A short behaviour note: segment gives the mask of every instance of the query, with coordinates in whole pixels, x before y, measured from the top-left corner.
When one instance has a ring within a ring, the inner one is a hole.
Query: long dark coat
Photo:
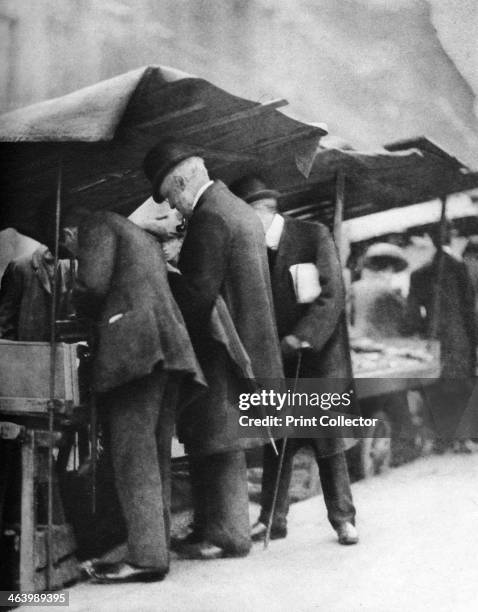
[[[94,388],[98,391],[106,391],[147,375],[157,366],[169,372],[186,375],[185,380],[204,381],[180,311],[171,294],[167,278],[166,266],[160,247],[152,237],[129,221],[114,213],[103,212],[90,215],[79,227],[78,288],[76,293],[78,306],[83,313],[94,314],[98,324],[98,343],[92,368]]]
[[[271,274],[272,286],[279,338],[293,334],[313,347],[303,351],[300,376],[304,378],[323,378],[336,379],[338,391],[351,388],[349,383],[352,379],[352,370],[345,314],[345,294],[340,263],[335,245],[327,228],[319,223],[312,223],[294,219],[286,218]],[[299,263],[313,263],[318,267],[321,292],[314,302],[307,304],[299,304],[296,299],[289,267]],[[329,439],[319,438],[314,441],[319,453],[325,456],[340,452],[353,442],[340,439]],[[291,378],[295,375],[296,358],[285,361],[286,375]],[[358,405],[354,403],[353,409],[348,408],[346,413],[354,413],[358,411]]]
[[[442,377],[450,379],[464,379],[475,375],[476,359],[476,350],[478,342],[478,336],[474,314],[475,303],[473,286],[464,263],[443,251],[443,265],[440,294],[438,337],[440,341]],[[429,337],[431,332],[434,289],[438,274],[438,256],[435,256],[432,262],[414,271],[411,276],[408,302],[410,331]]]
[[[193,213],[182,249],[179,264],[186,286],[178,298],[210,389],[209,393],[201,401],[201,410],[196,410],[193,416],[183,421],[179,432],[190,454],[209,454],[241,448],[249,444],[243,439],[238,438],[238,415],[237,406],[238,394],[245,389],[232,364],[232,360],[223,345],[213,340],[210,331],[211,311],[218,295],[223,296],[240,339],[249,356],[255,378],[281,379],[283,375],[279,344],[274,322],[274,314],[263,228],[257,216],[248,205],[233,195],[222,182],[218,181],[208,188],[200,199]]]
[[[477,331],[474,316],[474,292],[465,264],[444,251],[441,281],[439,290],[440,300],[438,309],[439,321],[437,329],[433,330],[433,311],[436,306],[434,294],[438,277],[439,263],[438,253],[431,262],[412,273],[408,300],[410,331],[428,338],[436,330],[440,344],[441,379],[435,384],[427,388],[427,405],[430,413],[427,419],[433,424],[437,437],[445,439],[454,439],[458,437],[473,437],[476,433],[476,420],[472,417],[477,408],[473,403],[472,393],[475,386],[474,378],[476,363]],[[468,404],[468,411],[464,412]]]

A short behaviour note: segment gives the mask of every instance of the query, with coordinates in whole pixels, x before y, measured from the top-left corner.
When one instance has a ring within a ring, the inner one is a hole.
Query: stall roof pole
[[[338,170],[336,177],[336,192],[333,227],[333,236],[340,255],[341,245],[342,247],[342,230],[344,211],[345,180],[344,171]]]
[[[446,214],[447,202],[447,197],[443,195],[440,199],[442,204],[441,209],[441,214],[439,226],[439,242],[436,255],[437,261],[437,270],[433,289],[431,321],[430,324],[430,335],[431,339],[437,339],[439,336],[440,323],[441,317],[441,295],[444,266],[443,248],[445,242],[447,227],[447,218]]]
[[[62,177],[62,160],[60,159],[59,163],[56,194],[55,211],[54,254],[54,264],[52,284],[52,296],[50,314],[50,363],[49,392],[50,400],[48,404],[49,441],[48,448],[48,476],[47,531],[47,589],[51,590],[53,583],[53,453],[54,447],[53,440],[55,397],[56,351],[56,317],[58,293],[59,241],[61,203]]]

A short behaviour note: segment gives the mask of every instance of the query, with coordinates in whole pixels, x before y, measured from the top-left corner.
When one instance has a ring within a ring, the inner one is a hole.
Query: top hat
[[[152,194],[153,198],[156,202],[160,202],[163,198],[159,195],[159,190],[163,181],[167,175],[173,168],[186,159],[192,157],[204,157],[206,151],[200,147],[190,144],[173,141],[168,141],[159,143],[150,149],[143,162],[143,169],[146,176],[152,184]]]
[[[258,200],[271,198],[276,200],[280,195],[279,191],[268,189],[264,181],[258,177],[253,175],[247,175],[233,182],[228,188],[238,197],[247,203],[250,204]]]
[[[392,266],[396,272],[400,272],[408,267],[408,261],[401,248],[395,244],[383,243],[375,243],[368,248],[364,256],[363,265],[374,269],[380,269],[385,267]]]

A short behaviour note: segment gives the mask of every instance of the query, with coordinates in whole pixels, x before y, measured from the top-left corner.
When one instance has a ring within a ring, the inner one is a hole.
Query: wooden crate
[[[0,412],[5,414],[28,415],[39,415],[48,413],[50,368],[50,344],[45,342],[15,342],[0,340]],[[78,369],[77,344],[58,343],[56,349],[55,390],[55,410],[60,414],[69,414],[75,406],[79,406]]]
[[[8,586],[9,589],[16,590],[42,591],[47,589],[47,558],[46,527],[36,527],[34,539],[32,563],[21,563],[19,550],[22,531],[18,528],[14,531],[11,527],[8,532],[14,534],[11,545],[10,558],[7,558],[9,570],[11,574],[11,582]],[[53,525],[53,550],[52,554],[53,560],[52,572],[50,578],[50,589],[59,589],[78,580],[80,576],[80,568],[75,555],[76,546],[74,536],[70,525]]]
[[[7,562],[8,576],[0,576],[0,582],[5,578],[10,589],[24,591],[38,591],[46,589],[60,588],[78,579],[80,571],[75,555],[76,545],[72,527],[66,523],[55,464],[51,477],[49,471],[49,454],[51,445],[56,447],[61,439],[61,432],[55,431],[51,435],[49,431],[27,428],[14,423],[0,422],[0,443],[4,440],[8,443],[18,445],[21,455],[21,467],[19,471],[15,462],[7,462],[7,471],[3,475],[6,483],[12,475],[21,479],[21,491],[19,524],[14,514],[10,519],[16,522],[8,526],[4,521],[3,509],[8,502],[5,490],[0,497],[0,526],[2,526],[2,545],[9,550],[2,550],[0,557],[4,567]],[[48,481],[52,476],[52,508],[51,571],[48,571],[48,528],[45,524],[48,519]]]
[[[53,535],[52,539],[53,549],[52,553],[53,563],[52,574],[50,580],[50,589],[60,588],[80,578],[80,569],[77,561],[75,555],[76,546],[74,536],[70,524],[53,525]],[[34,569],[33,580],[34,586],[33,590],[38,591],[47,589],[47,544],[46,527],[37,527],[35,534],[34,547]]]

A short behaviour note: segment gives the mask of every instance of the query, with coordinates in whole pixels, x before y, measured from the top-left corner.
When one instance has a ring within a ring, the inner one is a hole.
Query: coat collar
[[[211,180],[207,182],[198,190],[195,199],[193,203],[193,211],[196,206],[200,200],[205,191],[215,183]]]
[[[280,241],[282,237],[282,233],[284,228],[284,217],[277,213],[274,216],[271,224],[266,232],[266,243],[267,247],[273,250],[277,251]]]
[[[294,246],[295,242],[293,225],[288,217],[284,217],[284,225],[281,237],[279,243],[273,273],[273,278],[280,275],[284,264],[284,260],[288,252]]]
[[[220,181],[212,181],[203,192],[200,196],[198,200],[193,209],[193,214],[198,209],[199,209],[204,202],[212,193],[226,186]]]
[[[54,274],[54,260],[52,255],[45,246],[41,246],[31,255],[31,265],[40,283],[48,294],[52,295],[52,286]],[[59,260],[57,278],[57,288],[61,294],[68,292],[68,279],[69,262],[63,260]],[[76,262],[75,267],[76,270]]]
[[[45,246],[42,246],[35,250],[31,257],[31,264],[33,269],[41,284],[47,293],[52,294],[53,264],[51,260],[51,255]]]

